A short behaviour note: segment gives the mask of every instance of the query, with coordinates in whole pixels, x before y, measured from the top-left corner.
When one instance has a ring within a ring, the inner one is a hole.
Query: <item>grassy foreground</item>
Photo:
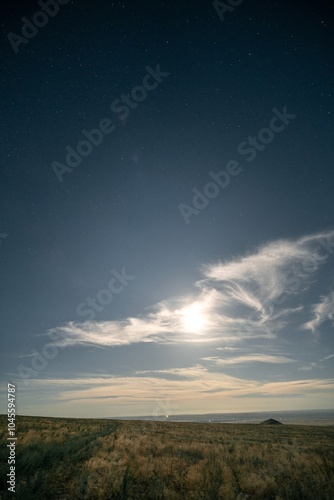
[[[206,500],[223,499],[302,499],[333,500],[334,484],[334,427],[298,426],[291,425],[267,426],[244,424],[208,424],[143,421],[119,421],[107,420],[46,418],[17,416],[16,498],[28,500],[48,499],[57,500],[90,499],[131,499],[135,500],[182,499]],[[8,454],[7,443],[6,416],[0,416],[1,441],[0,454],[0,498],[5,500],[16,495],[7,491]]]

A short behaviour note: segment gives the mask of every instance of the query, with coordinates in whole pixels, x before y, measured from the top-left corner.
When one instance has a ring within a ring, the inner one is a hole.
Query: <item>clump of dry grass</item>
[[[17,488],[19,498],[99,500],[109,499],[158,500],[188,499],[192,500],[239,499],[332,499],[334,488],[334,427],[290,426],[277,426],[271,427],[237,424],[207,424],[140,421],[124,421],[69,419],[47,419],[19,416],[17,428],[18,445]],[[1,478],[6,476],[6,451],[3,439],[1,450]],[[9,497],[3,479],[0,489],[3,500]],[[6,423],[4,416],[0,421],[3,429]]]

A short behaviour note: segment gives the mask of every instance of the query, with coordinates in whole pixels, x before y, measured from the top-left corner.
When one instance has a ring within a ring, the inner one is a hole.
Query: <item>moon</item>
[[[201,332],[205,327],[206,319],[201,307],[197,304],[193,304],[193,305],[183,308],[181,312],[181,316],[182,324],[186,332],[190,332],[197,333]]]

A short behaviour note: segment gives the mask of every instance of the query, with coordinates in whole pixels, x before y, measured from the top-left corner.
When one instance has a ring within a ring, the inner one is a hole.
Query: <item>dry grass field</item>
[[[314,499],[334,499],[334,426],[323,427],[287,425],[225,424],[181,423],[146,421],[128,421],[46,418],[17,416],[17,429],[16,498],[26,500],[123,499],[144,500],[173,499],[195,500],[234,499]],[[6,476],[8,472],[6,440],[6,417],[1,415],[1,470],[0,497],[5,500],[14,496],[7,491]]]

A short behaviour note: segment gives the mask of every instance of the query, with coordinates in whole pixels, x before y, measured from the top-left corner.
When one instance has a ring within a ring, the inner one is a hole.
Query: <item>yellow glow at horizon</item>
[[[192,305],[184,308],[181,313],[181,317],[183,326],[186,332],[190,332],[199,333],[205,328],[206,322],[205,314],[202,311],[202,307],[197,304]]]

